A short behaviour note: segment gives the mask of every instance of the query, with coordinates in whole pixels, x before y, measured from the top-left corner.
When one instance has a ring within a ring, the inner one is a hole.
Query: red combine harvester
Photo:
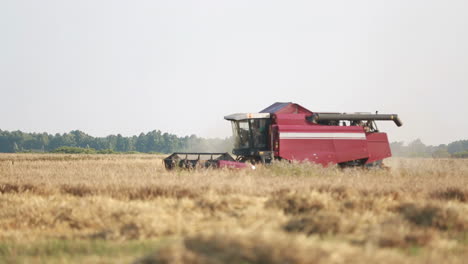
[[[241,113],[229,115],[223,118],[232,122],[234,142],[233,154],[238,158],[234,159],[229,153],[194,153],[180,152],[174,153],[164,160],[167,170],[175,167],[190,168],[198,167],[239,168],[252,166],[246,162],[254,163],[269,163],[274,160],[307,161],[324,165],[337,164],[343,167],[350,166],[356,166],[381,167],[383,159],[391,156],[391,151],[386,133],[379,132],[375,123],[378,120],[391,120],[398,126],[402,126],[402,123],[396,114],[344,113],[329,113],[313,112],[295,103],[275,103],[258,113]]]

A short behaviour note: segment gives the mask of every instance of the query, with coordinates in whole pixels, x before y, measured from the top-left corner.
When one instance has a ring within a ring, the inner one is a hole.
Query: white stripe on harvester
[[[366,137],[364,133],[340,133],[336,132],[336,133],[332,132],[326,133],[320,132],[314,133],[316,132],[282,132],[284,133],[280,133],[280,139],[348,139],[352,140],[354,139],[361,140],[366,139]]]

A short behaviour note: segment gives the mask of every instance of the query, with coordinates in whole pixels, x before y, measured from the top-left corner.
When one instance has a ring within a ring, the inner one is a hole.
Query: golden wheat
[[[387,163],[389,170],[340,169],[336,167],[323,168],[312,164],[280,162],[268,167],[259,167],[255,170],[225,170],[165,171],[161,156],[149,155],[71,155],[1,154],[0,159],[0,262],[24,263],[47,262],[69,263],[78,262],[113,263],[119,262],[162,263],[353,263],[371,262],[392,263],[464,263],[468,256],[468,161],[448,159],[390,159]]]

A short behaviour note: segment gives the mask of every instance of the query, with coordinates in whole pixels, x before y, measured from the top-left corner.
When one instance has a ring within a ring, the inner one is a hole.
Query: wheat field
[[[67,155],[35,154],[0,154],[0,263],[447,263],[466,263],[468,256],[468,160],[440,159],[390,159],[386,161],[387,170],[341,169],[334,167],[323,168],[312,164],[279,162],[267,167],[258,166],[256,170],[223,170],[165,171],[160,155]]]

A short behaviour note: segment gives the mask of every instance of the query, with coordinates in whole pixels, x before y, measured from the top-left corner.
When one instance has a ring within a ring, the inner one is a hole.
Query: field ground
[[[268,167],[260,167],[255,170],[227,170],[165,171],[161,156],[147,155],[72,155],[0,154],[0,263],[261,263],[465,263],[468,258],[468,160],[406,159],[391,159],[385,162],[391,170],[373,170],[325,168],[309,164],[278,163]]]

